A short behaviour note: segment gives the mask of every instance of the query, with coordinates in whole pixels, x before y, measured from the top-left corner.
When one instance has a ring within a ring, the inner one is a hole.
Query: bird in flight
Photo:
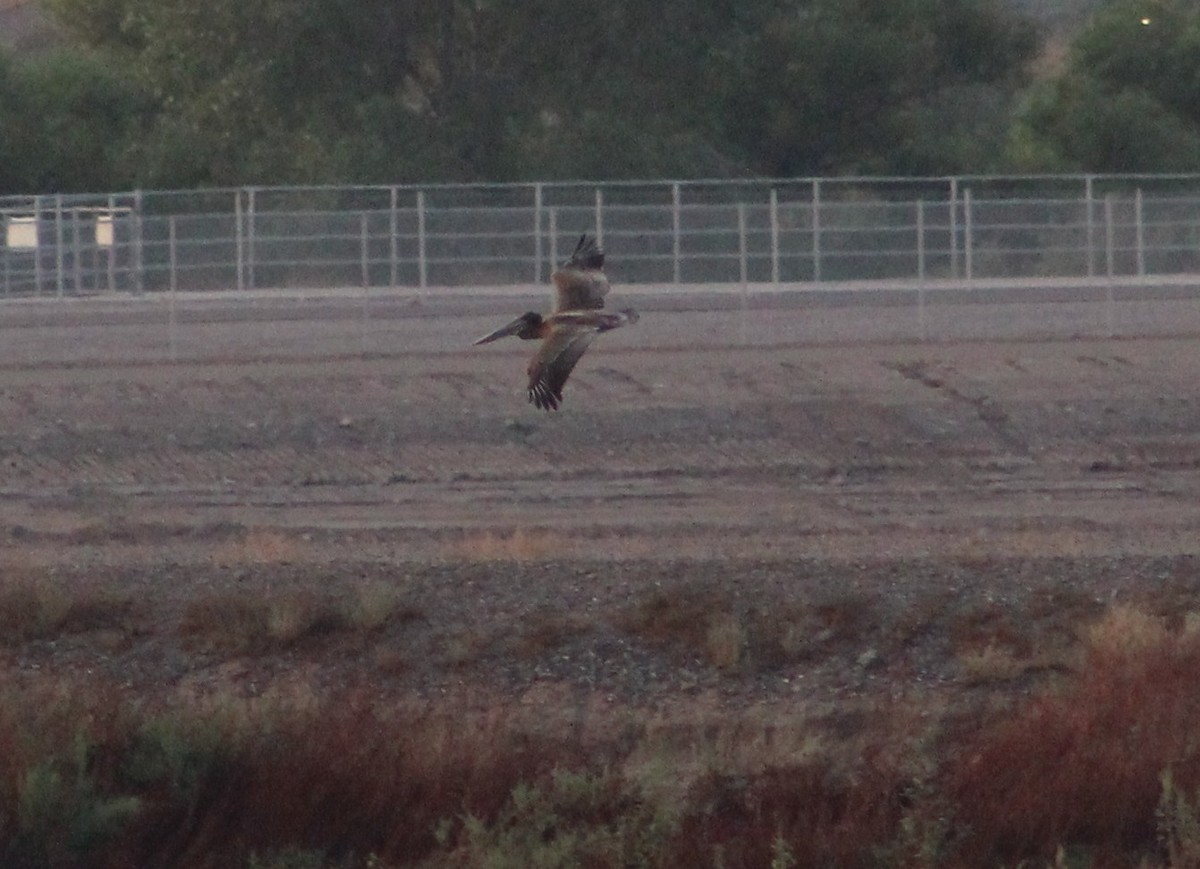
[[[610,285],[603,270],[605,254],[593,237],[585,234],[580,239],[571,257],[551,277],[555,290],[554,312],[545,317],[535,312],[527,312],[501,328],[476,340],[475,346],[513,335],[525,340],[542,340],[541,345],[528,365],[528,398],[538,409],[557,410],[563,399],[562,389],[573,369],[596,335],[637,321],[638,314],[630,308],[613,314],[601,312]]]

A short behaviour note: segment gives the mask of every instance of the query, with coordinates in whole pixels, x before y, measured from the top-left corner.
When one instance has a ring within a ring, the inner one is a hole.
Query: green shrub
[[[544,784],[518,784],[498,816],[490,821],[469,814],[458,825],[457,843],[436,865],[498,869],[531,869],[577,865],[627,867],[660,866],[676,828],[676,818],[662,806],[651,805],[638,788],[612,773],[573,772],[558,768]],[[449,821],[441,826],[438,837],[444,845],[451,842],[455,824]]]
[[[60,866],[90,853],[120,835],[142,810],[142,801],[138,796],[106,793],[92,776],[91,765],[96,748],[80,733],[69,755],[53,757],[36,764],[26,771],[20,783],[17,798],[17,829],[5,847],[3,864],[30,867],[47,867]]]

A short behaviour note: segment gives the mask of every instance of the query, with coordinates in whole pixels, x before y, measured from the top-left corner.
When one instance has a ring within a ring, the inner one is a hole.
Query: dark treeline
[[[687,0],[669,4],[616,0],[598,4],[577,0],[211,0],[43,0],[65,35],[55,50],[0,58],[0,192],[43,192],[250,184],[878,174],[912,175],[1012,171],[1154,171],[1200,169],[1200,52],[1200,7],[1189,0],[1114,0],[1077,33],[1065,57],[1045,71],[1039,27],[993,0]]]

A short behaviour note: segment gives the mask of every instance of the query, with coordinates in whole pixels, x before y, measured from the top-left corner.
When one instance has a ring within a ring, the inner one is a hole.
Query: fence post
[[[360,321],[360,352],[366,356],[368,343],[367,336],[367,328],[369,312],[370,263],[369,256],[369,214],[363,211],[360,215],[360,250],[361,284],[362,289],[361,298]]]
[[[1094,277],[1095,271],[1094,256],[1095,252],[1094,229],[1094,179],[1093,175],[1086,175],[1084,188],[1085,196],[1085,236],[1087,264],[1086,269],[1088,277]]]
[[[964,230],[964,277],[969,282],[974,279],[973,266],[973,214],[971,188],[966,188],[963,192]]]
[[[42,210],[42,195],[34,195],[34,248],[33,252],[34,272],[34,295],[40,298],[44,278],[43,271],[41,237]]]
[[[82,256],[80,238],[80,231],[79,208],[72,209],[71,216],[72,243],[71,248],[74,291],[77,296],[83,296],[83,275]]]
[[[177,328],[176,297],[178,288],[177,269],[177,249],[176,216],[171,214],[168,218],[169,291],[168,300],[168,343],[169,357],[172,362],[177,361]]]
[[[1113,193],[1107,193],[1104,200],[1105,242],[1106,277],[1111,281],[1115,275],[1115,233],[1114,222]]]
[[[369,216],[367,212],[361,212],[360,217],[360,263],[361,285],[365,290],[370,284],[369,257]]]
[[[418,225],[418,283],[423,295],[427,288],[427,272],[426,205],[425,192],[419,189],[416,193],[416,202]]]
[[[1135,222],[1136,244],[1136,257],[1137,273],[1139,277],[1144,277],[1146,273],[1145,262],[1144,224],[1143,205],[1143,195],[1142,188],[1138,186],[1135,190]]]
[[[90,240],[90,267],[88,271],[90,278],[90,289],[94,295],[100,292],[100,247],[97,241],[97,231],[100,218],[98,212],[94,212],[88,232]]]
[[[551,206],[548,210],[548,227],[549,249],[548,268],[551,275],[556,268],[558,260],[557,245],[558,232],[557,217],[557,208]]]
[[[960,273],[959,260],[958,231],[958,177],[950,177],[950,184],[949,209],[948,218],[950,265],[950,277],[958,278]]]
[[[1115,236],[1113,198],[1113,193],[1106,193],[1104,203],[1105,232],[1106,270],[1106,329],[1108,337],[1113,337],[1115,330],[1114,299],[1115,257]]]
[[[54,213],[55,235],[55,272],[56,296],[61,299],[64,294],[64,285],[65,281],[64,270],[64,236],[63,217],[62,194],[55,194],[55,209]]]
[[[116,218],[116,196],[111,194],[108,198],[108,214],[112,220],[113,234],[112,242],[107,248],[107,269],[108,291],[111,293],[115,292],[116,282],[116,256],[119,224]]]
[[[740,341],[743,345],[747,343],[747,330],[748,292],[747,222],[746,203],[739,201],[737,205],[737,221],[739,248],[739,272],[741,303]]]
[[[389,286],[394,290],[398,283],[398,216],[397,212],[398,206],[398,189],[394,185],[390,187],[389,198]]]
[[[256,262],[256,228],[255,223],[256,201],[256,187],[247,187],[247,196],[246,227],[247,253],[247,275],[249,288],[253,290],[257,286],[255,270]]]
[[[595,233],[598,245],[603,249],[604,243],[603,206],[603,191],[598,186],[595,190]]]
[[[778,215],[778,196],[777,189],[772,187],[769,192],[769,212],[771,255],[771,280],[773,284],[778,284],[780,279],[780,258],[779,239],[780,231]]]
[[[737,208],[737,214],[739,249],[739,279],[744,293],[747,292],[748,282],[747,222],[746,204],[738,201]]]
[[[543,184],[537,181],[534,185],[534,267],[533,284],[540,284],[542,279],[541,274],[543,251],[541,228],[541,217],[543,205]]]
[[[812,249],[813,271],[812,278],[814,282],[820,282],[822,278],[821,257],[821,246],[820,242],[821,234],[821,206],[820,179],[812,178],[812,199],[811,203],[812,221]]]
[[[924,203],[922,199],[918,199],[915,204],[915,221],[917,268],[917,280],[923,283],[926,278],[926,260],[924,210]]]
[[[677,181],[672,183],[672,230],[673,238],[672,261],[672,273],[673,283],[678,284],[681,279],[681,190],[680,185]]]
[[[144,272],[144,233],[143,210],[143,192],[139,189],[134,192],[134,236],[133,240],[134,266],[134,289],[135,295],[142,295],[145,287]]]
[[[925,306],[926,262],[924,212],[924,200],[918,199],[916,203],[916,235],[917,257],[917,293],[919,336],[922,341],[927,340],[927,330]]]
[[[240,187],[234,190],[235,200],[235,244],[236,266],[236,285],[239,292],[244,291],[245,287],[245,263],[244,216],[242,202],[242,191]]]

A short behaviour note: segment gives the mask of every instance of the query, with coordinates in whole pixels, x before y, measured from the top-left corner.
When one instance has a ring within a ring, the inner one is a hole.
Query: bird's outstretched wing
[[[550,332],[528,366],[529,381],[528,392],[529,399],[538,409],[557,410],[562,398],[562,389],[570,374],[596,334],[596,330],[571,327],[560,327]]]
[[[554,311],[559,312],[574,310],[591,310],[604,308],[604,298],[609,290],[609,283],[603,269],[605,255],[593,236],[585,235],[581,236],[571,257],[562,267],[554,272],[551,279],[556,289]]]

